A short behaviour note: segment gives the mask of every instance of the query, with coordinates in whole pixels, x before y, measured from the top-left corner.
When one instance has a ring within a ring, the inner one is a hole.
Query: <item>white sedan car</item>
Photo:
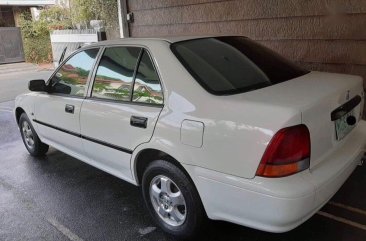
[[[165,231],[180,237],[191,237],[195,235],[207,217],[214,220],[223,220],[270,232],[284,232],[295,228],[313,215],[332,197],[351,174],[358,164],[365,159],[366,141],[366,122],[362,120],[364,101],[363,78],[349,75],[313,72],[302,69],[266,48],[244,37],[230,36],[215,37],[192,37],[147,39],[133,38],[102,42],[79,49],[61,63],[49,80],[34,80],[29,83],[29,88],[32,92],[18,96],[16,100],[15,115],[25,146],[31,155],[37,156],[46,154],[49,145],[72,156],[133,184],[141,186],[146,206],[156,223]]]

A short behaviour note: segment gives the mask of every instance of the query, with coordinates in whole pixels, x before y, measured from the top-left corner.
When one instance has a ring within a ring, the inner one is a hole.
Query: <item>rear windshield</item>
[[[172,51],[191,74],[208,92],[218,95],[226,95],[240,93],[258,89],[279,83],[304,75],[310,71],[303,69],[269,49],[245,37],[217,37],[213,38],[207,38],[197,39],[173,43],[171,46]]]

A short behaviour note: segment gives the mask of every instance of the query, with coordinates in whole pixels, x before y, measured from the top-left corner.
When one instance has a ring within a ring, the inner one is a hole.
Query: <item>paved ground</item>
[[[34,158],[29,155],[23,145],[12,115],[13,100],[0,103],[0,149],[0,241],[47,240],[51,241],[66,240],[80,241],[85,240],[97,241],[106,240],[174,240],[155,227],[143,207],[142,199],[138,188],[92,167],[54,149],[50,150],[47,156],[43,158]],[[283,234],[271,234],[223,222],[212,222],[200,240],[290,241],[366,241],[366,210],[366,194],[365,190],[366,180],[366,166],[358,168],[347,182],[328,205],[323,208],[321,213],[316,215],[300,227],[290,232]],[[6,90],[13,85],[4,82],[4,76],[0,76],[0,97],[14,98]],[[21,78],[35,78],[37,74],[6,77],[9,81],[15,78],[18,86],[24,85],[27,81]]]
[[[28,81],[34,79],[48,79],[48,78],[52,72],[48,71],[39,71],[35,66],[31,69],[27,68],[23,68],[15,67],[13,63],[10,71],[6,73],[0,74],[0,102],[2,102],[14,99],[15,96],[24,92],[28,91]],[[4,68],[1,64],[0,67]]]
[[[27,72],[34,71],[38,69],[38,66],[35,64],[22,62],[20,63],[1,64],[0,65],[0,75],[12,73],[21,72]]]

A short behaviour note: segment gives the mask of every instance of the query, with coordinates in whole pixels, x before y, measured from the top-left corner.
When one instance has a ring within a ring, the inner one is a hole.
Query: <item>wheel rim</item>
[[[182,193],[178,187],[171,179],[167,177],[162,175],[158,175],[152,179],[149,190],[150,196],[151,201],[155,211],[164,222],[172,226],[179,226],[183,224],[186,218],[187,212],[186,205],[184,197]]]
[[[24,121],[22,124],[22,132],[24,139],[25,143],[27,147],[32,149],[34,146],[34,135],[30,126],[27,121]]]

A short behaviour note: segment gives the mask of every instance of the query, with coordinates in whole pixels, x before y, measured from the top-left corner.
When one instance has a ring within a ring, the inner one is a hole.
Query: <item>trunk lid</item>
[[[311,74],[309,77],[313,76],[312,79],[316,79],[313,84],[317,87],[317,90],[309,90],[309,97],[314,99],[310,103],[302,108],[302,123],[308,126],[311,136],[311,155],[310,168],[312,168],[319,164],[324,158],[328,154],[333,151],[347,139],[347,134],[341,139],[337,139],[336,128],[336,120],[332,120],[331,116],[334,111],[341,106],[360,96],[362,101],[344,113],[352,112],[352,114],[356,119],[356,123],[353,127],[357,126],[359,120],[362,119],[362,115],[364,95],[362,78],[357,76],[323,73],[316,72]]]
[[[266,102],[273,105],[295,109],[301,112],[301,122],[309,128],[311,141],[311,152],[310,169],[321,163],[325,156],[336,149],[340,145],[347,140],[347,134],[342,140],[337,140],[335,121],[331,121],[331,113],[338,108],[352,99],[357,96],[361,96],[361,102],[354,107],[352,113],[356,120],[354,127],[357,126],[358,122],[362,117],[362,112],[364,104],[364,95],[362,78],[357,76],[318,72],[310,72],[310,73],[300,77],[275,85],[258,90],[246,93],[245,99],[257,102]]]

